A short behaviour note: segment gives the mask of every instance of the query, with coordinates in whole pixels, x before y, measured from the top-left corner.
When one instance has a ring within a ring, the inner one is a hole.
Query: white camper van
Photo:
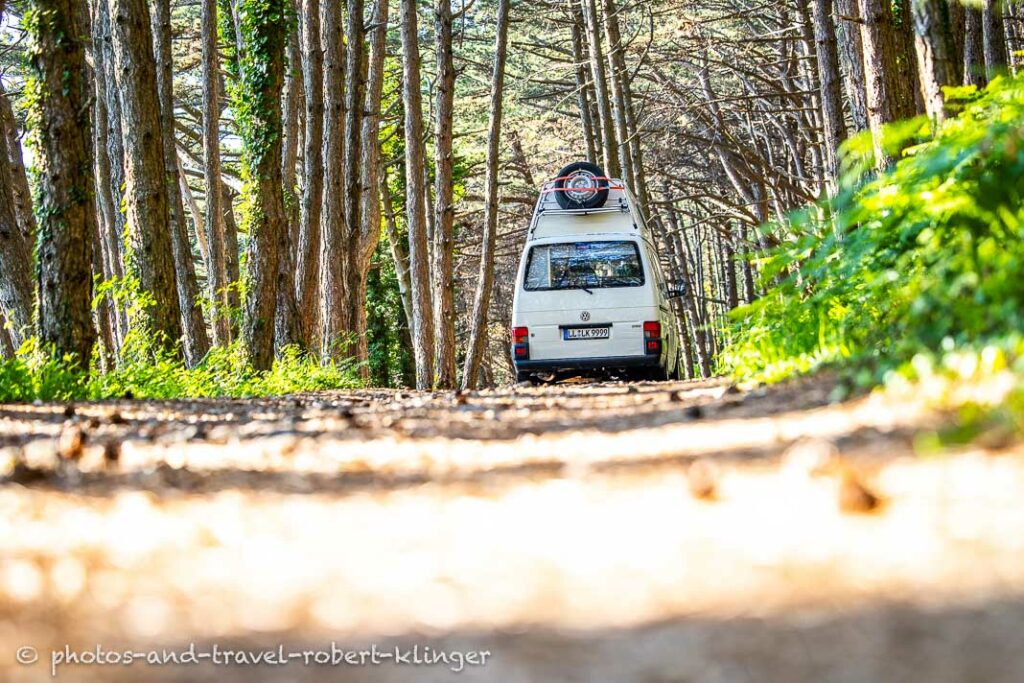
[[[608,178],[598,166],[579,161],[562,169],[556,178],[544,184],[532,218],[517,274],[512,323],[512,357],[518,381],[548,380],[569,374],[606,374],[634,379],[666,379],[676,377],[680,357],[676,323],[670,299],[685,294],[680,286],[668,284],[662,274],[657,250],[631,191],[618,179]]]

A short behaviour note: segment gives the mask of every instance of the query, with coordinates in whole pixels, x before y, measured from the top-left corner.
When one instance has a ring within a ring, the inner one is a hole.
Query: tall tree
[[[883,0],[860,0],[861,19],[862,23],[861,29],[868,117],[874,143],[876,166],[882,168],[889,165],[891,159],[884,145],[883,126],[896,119],[896,89],[894,81],[896,75],[893,28],[891,18],[891,10]]]
[[[453,249],[454,212],[453,189],[453,136],[455,73],[452,39],[453,35],[453,18],[450,0],[437,0],[435,11],[435,29],[438,72],[436,84],[436,97],[434,131],[435,135],[435,205],[433,259],[433,288],[436,386],[443,389],[454,388],[456,379]]]
[[[300,130],[299,112],[302,87],[302,79],[298,21],[293,20],[288,34],[287,49],[287,69],[284,83],[283,122],[284,136],[282,154],[282,176],[288,227],[280,233],[278,280],[277,292],[278,300],[275,324],[275,345],[278,349],[301,342],[298,303],[295,291],[295,269],[299,227],[299,206],[297,196],[297,170]],[[295,0],[286,0],[291,16],[295,16]]]
[[[494,256],[497,237],[498,209],[498,177],[500,144],[503,108],[505,69],[510,7],[510,0],[499,0],[498,4],[494,62],[491,83],[491,93],[485,178],[485,218],[477,288],[473,304],[469,342],[465,359],[462,381],[462,388],[471,388],[477,385],[481,362],[486,346],[488,317],[494,274]]]
[[[982,11],[974,6],[965,6],[964,48],[963,59],[964,84],[983,87],[986,83],[983,33],[982,24]]]
[[[628,86],[626,69],[617,9],[614,0],[603,0],[602,5],[603,21],[608,47],[609,78],[613,108],[614,126],[618,143],[618,159],[623,179],[635,194],[638,189],[634,168],[632,147],[630,143],[632,136],[628,120],[627,105],[627,90]]]
[[[347,335],[351,330],[346,324],[350,312],[346,305],[349,228],[346,221],[345,176],[346,163],[345,150],[346,137],[345,130],[345,57],[341,2],[329,1],[322,4],[322,34],[324,61],[324,85],[325,115],[323,137],[323,161],[324,191],[320,256],[322,348],[324,354],[333,356],[339,349],[337,345],[343,341],[348,343]]]
[[[303,192],[301,204],[300,226],[296,268],[296,290],[303,343],[310,349],[319,348],[319,301],[321,222],[324,172],[323,164],[324,93],[323,60],[320,37],[320,0],[302,0],[303,19],[301,23],[302,37],[303,80],[305,109],[303,156]]]
[[[122,118],[121,131],[124,151],[127,216],[132,269],[138,277],[142,291],[152,298],[144,308],[146,323],[158,335],[159,343],[176,349],[182,336],[181,311],[178,300],[164,162],[163,141],[152,36],[149,12],[145,0],[108,0],[116,79]]]
[[[0,82],[0,126],[6,146],[6,158],[10,167],[11,188],[16,218],[20,229],[28,244],[34,244],[35,240],[36,222],[33,210],[31,192],[27,176],[17,123],[9,97]]]
[[[52,346],[58,355],[71,357],[80,367],[88,367],[96,334],[91,315],[92,249],[96,215],[90,154],[89,88],[85,51],[88,33],[86,6],[77,0],[36,0],[27,23],[32,42],[29,59],[32,76],[32,128],[35,132],[40,205],[40,219],[38,244],[39,330],[41,342]]]
[[[945,118],[942,88],[953,84],[955,73],[953,59],[954,48],[943,0],[914,0],[913,10],[916,38],[915,44],[921,85],[927,113],[936,123],[941,123]]]
[[[401,0],[401,31],[403,58],[403,94],[405,114],[404,119],[406,154],[406,223],[409,235],[409,251],[413,312],[413,337],[418,389],[428,389],[432,386],[434,341],[430,285],[425,200],[423,122],[421,94],[419,40],[416,0]]]
[[[188,236],[183,202],[179,187],[177,154],[174,133],[175,121],[173,91],[174,66],[173,62],[170,0],[152,0],[152,24],[160,114],[165,178],[178,299],[182,314],[182,324],[186,357],[190,364],[196,364],[209,350],[209,339],[198,295],[198,287],[191,247]]]
[[[596,3],[602,0],[580,0],[583,10],[590,61],[591,72],[601,131],[602,155],[604,171],[612,177],[618,177],[621,173],[618,157],[618,141],[615,134],[615,125],[613,120],[607,82],[604,53],[601,40],[601,31]]]
[[[592,88],[587,73],[587,58],[584,54],[583,39],[584,23],[580,0],[569,0],[569,12],[571,24],[573,67],[584,144],[586,151],[586,159],[592,163],[597,163],[600,151],[596,138],[595,126],[592,115]]]
[[[270,370],[274,357],[274,338],[279,264],[280,232],[287,229],[282,172],[282,114],[281,99],[284,76],[284,50],[288,33],[280,29],[281,20],[290,20],[286,0],[239,0],[239,17],[243,48],[240,58],[240,89],[236,110],[244,145],[243,160],[247,191],[249,245],[247,259],[246,303],[244,327],[244,340],[253,366],[259,370]]]
[[[982,23],[984,58],[987,79],[991,79],[1007,68],[1008,62],[1004,24],[1002,12],[1003,4],[1001,0],[984,0],[984,5],[982,11]]]
[[[358,283],[356,288],[355,301],[360,303],[356,307],[355,320],[358,360],[363,361],[369,358],[367,323],[367,295],[368,277],[372,262],[381,234],[381,199],[380,144],[379,135],[387,46],[386,40],[389,20],[389,0],[376,0],[372,23],[375,28],[370,37],[370,48],[366,94],[366,112],[363,120],[362,141],[363,156],[362,169],[362,219],[356,241]],[[362,363],[364,379],[369,377],[369,363]]]
[[[863,53],[860,28],[851,18],[859,16],[859,0],[835,0],[834,7],[836,18],[835,30],[841,66],[844,72],[843,84],[847,99],[853,130],[858,131],[867,130],[869,126],[866,101]]]
[[[201,11],[202,73],[203,92],[202,105],[202,133],[204,184],[206,201],[204,222],[207,242],[209,246],[208,278],[209,296],[212,303],[211,319],[214,344],[225,347],[231,340],[229,317],[227,252],[224,219],[219,131],[220,107],[220,64],[217,41],[218,13],[217,0],[202,0]]]
[[[842,104],[841,75],[839,65],[832,0],[812,0],[812,13],[819,79],[820,85],[825,154],[827,162],[826,183],[831,192],[835,192],[839,171],[839,147],[846,137],[846,128]]]

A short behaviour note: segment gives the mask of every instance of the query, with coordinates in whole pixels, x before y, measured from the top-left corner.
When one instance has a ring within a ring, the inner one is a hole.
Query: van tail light
[[[512,350],[513,360],[529,360],[529,332],[527,327],[514,327],[512,330]]]
[[[662,343],[661,332],[661,324],[657,321],[647,321],[643,323],[644,348],[647,355],[660,355]]]

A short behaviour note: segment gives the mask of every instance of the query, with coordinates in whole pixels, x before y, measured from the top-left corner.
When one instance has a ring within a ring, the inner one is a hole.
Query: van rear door
[[[521,288],[517,297],[516,325],[529,327],[530,360],[586,359],[644,355],[643,321],[658,319],[648,264],[640,245],[633,239],[601,240],[545,243],[532,246],[525,255]]]

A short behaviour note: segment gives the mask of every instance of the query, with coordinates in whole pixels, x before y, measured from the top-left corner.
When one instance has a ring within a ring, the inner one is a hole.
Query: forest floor
[[[271,399],[0,406],[0,677],[13,683],[51,679],[78,681],[367,681],[620,682],[1024,681],[1024,447],[1004,442],[921,455],[922,439],[948,419],[921,400],[877,394],[834,402],[834,383],[826,377],[743,393],[719,381],[665,384],[571,384],[464,394],[361,390]],[[127,651],[144,660],[178,653],[180,664],[122,663]],[[346,663],[337,649],[355,649]],[[445,653],[449,662],[422,663]]]

